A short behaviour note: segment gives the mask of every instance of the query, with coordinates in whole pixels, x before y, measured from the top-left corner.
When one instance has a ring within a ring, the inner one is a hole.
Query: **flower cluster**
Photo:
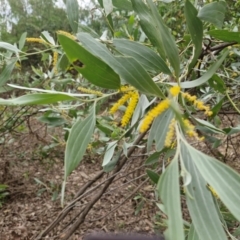
[[[199,138],[199,137],[196,131],[195,130],[195,126],[191,124],[189,120],[187,119],[183,119],[183,123],[186,130],[186,134],[190,137],[198,139],[199,141],[203,141],[204,139],[204,137]]]
[[[60,30],[56,32],[58,33],[56,34],[60,34],[68,37],[73,40],[76,40],[76,37],[69,33],[65,31]]]
[[[114,104],[110,110],[109,109],[110,114],[114,114],[119,108],[121,106],[127,102],[129,99],[129,103],[127,108],[122,118],[121,122],[121,126],[124,127],[128,124],[132,116],[137,104],[139,99],[139,95],[137,91],[133,90],[135,88],[133,88],[126,86],[121,86],[120,91],[124,93],[124,95]]]
[[[57,65],[58,57],[58,53],[59,52],[55,51],[53,53],[53,63],[54,73],[57,74]]]
[[[181,88],[180,90],[180,86],[176,85],[178,86],[171,87],[169,91],[170,91],[170,93],[173,97],[178,96],[178,93],[179,95]]]
[[[164,99],[166,100],[161,101],[158,105],[148,112],[144,119],[143,120],[140,127],[140,132],[142,132],[142,133],[148,130],[154,119],[165,111],[170,107],[171,100],[168,98]],[[180,92],[180,86],[174,86],[170,88],[169,91],[172,97],[177,97]],[[168,133],[170,134],[174,134],[174,130],[172,133]],[[169,143],[167,139],[167,141],[167,146]],[[169,137],[171,137],[170,135]]]
[[[204,103],[202,101],[198,100],[196,96],[193,96],[188,93],[182,93],[182,96],[190,102],[193,102],[194,106],[198,109],[206,112],[203,113],[208,116],[211,116],[213,114],[212,111],[211,112],[209,106],[204,105]]]
[[[175,132],[175,126],[176,120],[173,118],[170,123],[169,125],[167,134],[165,140],[165,147],[171,147],[173,140]]]
[[[150,126],[155,118],[169,108],[170,104],[170,100],[168,98],[162,101],[156,106],[151,110],[149,111],[143,120],[141,125],[140,128],[140,132],[144,132],[147,131]]]
[[[121,122],[121,126],[124,127],[127,125],[131,118],[135,109],[139,99],[139,95],[137,91],[133,91],[129,93],[131,93],[130,101],[128,106],[123,117],[122,118]]]
[[[27,43],[28,42],[32,42],[33,44],[33,42],[45,44],[48,44],[46,41],[40,38],[26,38]]]
[[[78,90],[85,93],[93,94],[98,96],[102,96],[104,94],[102,92],[89,89],[81,87],[78,87]]]

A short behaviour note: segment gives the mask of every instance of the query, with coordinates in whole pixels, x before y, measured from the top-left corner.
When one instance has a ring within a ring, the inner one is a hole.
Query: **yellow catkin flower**
[[[112,114],[113,114],[117,111],[119,107],[123,105],[131,96],[132,93],[130,92],[127,93],[122,96],[123,97],[119,99],[118,102],[115,103],[112,107],[109,112]]]
[[[144,133],[143,132],[147,131],[150,126],[155,118],[169,108],[170,104],[170,100],[168,99],[164,99],[166,100],[161,101],[158,105],[148,112],[144,119],[143,119],[142,123],[140,127],[140,132]]]
[[[204,105],[204,103],[202,101],[198,100],[196,96],[192,96],[188,93],[182,93],[182,96],[186,99],[191,102],[193,102],[194,106],[198,109],[202,111],[206,111],[203,113],[208,116],[211,116],[213,114],[212,111],[211,112],[209,106]]]
[[[78,90],[85,93],[93,94],[98,96],[102,96],[104,94],[102,92],[89,89],[81,87],[78,87]]]
[[[167,147],[171,147],[173,143],[173,140],[175,132],[175,126],[176,120],[173,118],[170,123],[169,125],[167,134],[165,140],[165,144],[163,144]]]
[[[171,95],[175,97],[176,96],[178,95],[181,89],[180,86],[173,86],[175,87],[171,87],[169,91],[170,91]]]
[[[194,124],[193,126],[188,119],[183,119],[183,122],[186,129],[186,133],[189,137],[193,137],[198,138],[198,135],[196,131],[195,130]]]
[[[72,39],[72,40],[76,40],[77,38],[73,35],[65,31],[60,30],[56,32],[58,33],[56,34],[60,34],[68,37]]]
[[[35,43],[33,42],[38,43],[48,44],[46,41],[40,38],[26,38],[27,43],[28,42],[30,42]]]
[[[54,72],[56,75],[58,71],[57,70],[58,55],[58,54],[57,50],[56,52],[55,50],[53,53],[53,64]]]
[[[134,87],[125,85],[122,85],[120,88],[119,92],[123,92],[124,93],[129,91],[133,91],[136,90]]]
[[[128,124],[132,116],[137,104],[139,99],[139,95],[138,92],[134,91],[133,91],[131,95],[131,98],[128,106],[123,117],[122,118],[121,122],[121,126],[124,127]]]
[[[213,187],[209,185],[208,186],[209,190],[210,190],[214,197],[219,198],[219,197],[217,193]]]

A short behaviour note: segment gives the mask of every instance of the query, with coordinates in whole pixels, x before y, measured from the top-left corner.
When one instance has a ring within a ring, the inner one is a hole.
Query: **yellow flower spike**
[[[58,56],[58,52],[56,51],[54,51],[53,56],[53,62],[54,72],[56,75],[58,71],[57,70],[57,66]]]
[[[120,92],[125,92],[132,91],[134,88],[130,86],[124,85],[123,84],[120,88]]]
[[[133,91],[131,95],[131,98],[128,106],[123,117],[122,118],[121,122],[121,126],[124,127],[128,124],[132,116],[138,102],[139,96],[138,92],[134,91]]]
[[[68,37],[72,39],[72,40],[76,40],[77,38],[71,34],[65,31],[60,30],[56,32],[58,33],[56,34],[60,34]]]
[[[143,119],[142,123],[140,127],[140,132],[142,132],[142,133],[148,130],[148,129],[155,118],[169,108],[170,104],[170,100],[168,99],[164,99],[166,100],[161,101],[158,105],[148,112],[144,119]]]
[[[173,139],[175,132],[175,126],[176,120],[173,118],[170,123],[168,129],[169,129],[166,136],[165,141],[165,147],[171,147],[173,143]]]
[[[78,90],[85,93],[93,94],[98,96],[102,96],[104,94],[102,92],[89,89],[81,87],[78,87]]]
[[[175,97],[176,96],[178,95],[181,89],[180,86],[173,86],[175,87],[171,87],[169,91],[170,91],[171,95]]]
[[[28,42],[32,42],[33,43],[34,42],[39,43],[48,44],[46,41],[40,38],[26,38],[27,43]]]
[[[196,132],[195,133],[195,128],[190,122],[188,119],[184,119],[183,122],[186,129],[186,134],[190,137],[194,137],[198,138],[198,136]]]
[[[205,103],[197,99],[197,97],[193,95],[193,96],[188,93],[182,93],[182,96],[186,99],[191,102],[193,102],[194,106],[198,109],[202,111],[206,111],[203,113],[208,116],[211,116],[213,114],[211,110],[210,112],[210,107],[203,104]]]
[[[119,107],[125,103],[131,96],[131,93],[127,93],[123,95],[122,98],[119,99],[118,102],[115,103],[112,107],[109,112],[112,114],[113,114],[117,111]]]

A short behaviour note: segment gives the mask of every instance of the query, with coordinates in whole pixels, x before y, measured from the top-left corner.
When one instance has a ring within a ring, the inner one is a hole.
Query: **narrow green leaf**
[[[198,12],[189,0],[187,0],[185,3],[185,13],[187,25],[189,31],[191,36],[192,41],[194,45],[194,52],[192,60],[190,64],[189,65],[188,70],[191,70],[195,65],[201,53],[202,49],[203,30],[203,26],[201,21],[200,20],[197,16]]]
[[[159,180],[159,176],[160,178],[159,174],[158,174],[155,172],[149,169],[146,169],[146,172],[148,176],[154,184],[157,184]]]
[[[187,240],[200,240],[195,229],[193,224],[192,223],[189,231]]]
[[[89,34],[87,33],[78,33],[77,36],[78,39],[87,50],[102,60],[107,64],[116,72],[121,72],[121,66],[117,60],[114,56],[108,49],[106,46],[95,39]]]
[[[222,105],[224,101],[224,96],[211,110],[213,114],[211,115],[211,119],[212,119],[216,116],[217,116],[222,107]]]
[[[152,50],[149,48],[139,43],[125,39],[114,39],[113,43],[117,50],[127,56],[130,56],[136,59],[147,71],[151,71],[162,72],[170,75],[172,73],[171,72],[168,67],[164,60]]]
[[[175,41],[168,28],[164,23],[160,15],[159,14],[157,9],[152,0],[146,0],[147,5],[143,1],[135,0],[131,0],[134,10],[138,15],[140,19],[140,23],[143,30],[150,40],[154,46],[156,46],[158,51],[164,60],[166,56],[169,61],[175,72],[176,77],[180,76],[179,75],[180,69],[180,64],[178,50]]]
[[[146,71],[140,64],[138,61],[133,58],[129,57],[114,57],[105,45],[101,44],[88,34],[86,33],[77,33],[77,37],[86,49],[93,54],[104,61],[109,66],[121,77],[122,81],[131,84],[138,89],[144,93],[164,97],[161,91],[154,82]]]
[[[67,143],[65,153],[65,161],[64,159],[65,165],[64,167],[65,171],[65,175],[64,180],[66,181],[67,178],[74,169],[78,166],[82,159],[84,155],[88,145],[91,139],[95,126],[96,121],[95,112],[95,103],[89,115],[86,119],[82,120],[78,120],[73,126],[70,132]]]
[[[97,33],[91,28],[90,27],[83,24],[79,24],[78,29],[79,32],[83,32],[88,33],[93,37],[95,38],[99,38],[100,37],[98,33]]]
[[[112,171],[114,169],[118,162],[121,156],[122,152],[120,151],[116,153],[115,154],[112,158],[111,161],[107,162],[109,163],[103,166],[103,171],[107,173]]]
[[[131,57],[117,57],[117,59],[124,70],[125,71],[121,71],[121,76],[124,80],[124,81],[133,86],[137,89],[143,93],[150,95],[154,95],[165,99],[164,95],[161,90],[155,83],[143,67],[139,63],[138,61]]]
[[[103,167],[108,164],[111,160],[113,156],[115,149],[117,146],[117,141],[114,141],[109,143],[108,142],[107,146],[104,156],[104,157],[102,165]]]
[[[225,91],[227,90],[225,83],[217,74],[215,74],[210,78],[209,83],[209,85],[216,91],[218,91],[223,94],[225,95]]]
[[[168,217],[168,221],[167,219],[168,225],[167,234],[168,238],[166,239],[173,239],[184,240],[183,223],[182,218],[181,205],[179,187],[180,189],[179,182],[179,178],[178,159],[174,158],[171,162],[170,164],[161,176],[157,186],[158,193],[164,205],[165,211]]]
[[[67,0],[66,5],[66,9],[68,20],[73,32],[76,33],[78,29],[79,12],[79,8],[78,1],[76,0]]]
[[[77,100],[77,98],[70,96],[66,94],[52,93],[39,93],[35,94],[32,94],[26,95],[19,97],[11,99],[1,99],[0,97],[0,105],[36,105],[51,104],[56,103],[62,101],[68,101]]]
[[[69,59],[73,64],[78,71],[89,81],[95,85],[101,87],[109,89],[118,89],[120,86],[120,80],[119,76],[115,73],[111,67],[110,67],[100,59],[88,51],[82,46],[73,40],[63,35],[58,35],[60,44],[61,44]],[[73,63],[77,60],[84,65],[81,67],[79,67]]]
[[[113,2],[112,2],[115,8],[116,7],[118,9],[122,10],[131,11],[133,10],[132,7],[131,1],[129,0],[113,0]]]
[[[226,2],[222,1],[218,1],[220,2],[214,2],[207,4],[199,11],[198,16],[199,18],[203,20],[211,23],[215,25],[219,28],[222,28],[223,23],[225,15],[226,9],[227,11],[227,6]]]
[[[41,33],[45,40],[49,42],[50,44],[55,45],[55,43],[54,38],[50,35],[48,31],[44,31]]]
[[[149,165],[159,162],[159,157],[160,159],[161,152],[154,152],[153,154],[149,156],[145,162],[145,165]]]
[[[19,41],[18,44],[20,50],[24,47],[27,34],[27,32],[24,32],[21,36]]]
[[[188,145],[187,147],[192,160],[205,180],[205,181],[209,183],[217,193],[220,198],[225,205],[236,218],[236,219],[240,220],[240,210],[239,206],[240,196],[240,175],[235,171],[231,168],[225,164],[193,148],[192,146]],[[207,208],[210,209],[210,207]]]
[[[237,133],[239,133],[240,131],[240,125],[237,126],[232,128],[227,128],[223,129],[224,131],[227,135],[231,135]]]
[[[182,150],[182,160],[187,170],[191,175],[192,178],[191,183],[186,186],[187,191],[186,194],[187,205],[194,225],[198,236],[199,236],[200,240],[210,240],[214,239],[223,240],[227,240],[226,234],[223,229],[216,209],[213,200],[211,193],[207,188],[208,181],[202,177],[202,171],[194,164],[196,163],[195,159],[198,159],[198,161],[202,161],[199,154],[191,149],[190,150],[190,145],[186,145],[183,142],[181,152]]]
[[[235,42],[240,43],[240,32],[231,32],[227,30],[213,30],[206,33],[210,35],[210,36],[223,41],[228,42]]]
[[[209,68],[207,72],[203,74],[203,76],[195,80],[191,81],[184,82],[180,84],[181,88],[185,88],[185,89],[189,88],[193,88],[197,86],[199,86],[205,83],[211,78],[221,65],[224,60],[228,54],[230,52],[226,51],[221,57],[218,61],[217,61]]]
[[[196,118],[194,118],[199,124],[204,126],[209,129],[213,132],[219,134],[224,134],[224,131],[221,129],[214,126],[214,125],[207,121],[202,119]]]
[[[106,16],[107,16],[113,11],[113,7],[112,0],[103,0],[103,5],[105,12]]]
[[[5,66],[0,74],[0,87],[4,85],[9,79],[14,68],[17,61],[18,60],[13,60]]]
[[[59,126],[63,125],[66,121],[61,117],[56,117],[46,116],[42,116],[37,118],[39,121],[49,125],[50,126]]]
[[[17,53],[21,51],[15,46],[6,42],[0,42],[0,50],[2,48],[8,50],[12,52],[15,52],[17,54],[19,54]]]

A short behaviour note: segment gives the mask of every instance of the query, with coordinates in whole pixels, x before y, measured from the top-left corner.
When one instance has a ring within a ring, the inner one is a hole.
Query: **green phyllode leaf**
[[[118,9],[122,10],[131,11],[133,10],[132,7],[131,1],[129,0],[113,0],[113,2],[112,2],[115,8],[116,7]]]
[[[227,11],[227,6],[226,2],[222,1],[217,1],[219,2],[214,2],[207,4],[199,11],[198,16],[201,20],[206,21],[215,25],[219,28],[222,28],[223,23],[225,15],[226,9]]]
[[[113,71],[113,69],[100,59],[92,54],[79,44],[75,41],[63,35],[58,34],[59,41],[63,48],[69,60],[82,75],[89,81],[95,85],[103,88],[112,89],[118,89],[120,86],[120,79],[118,75]],[[81,67],[76,65],[79,60]]]
[[[166,232],[167,238],[172,240],[173,239],[184,240],[183,223],[181,209],[180,195],[179,188],[180,188],[179,183],[179,178],[178,159],[174,158],[171,162],[170,164],[161,176],[157,186],[158,193],[164,205],[165,213],[167,214],[168,218],[167,223],[168,221],[168,228]]]
[[[159,53],[164,60],[166,56],[169,61],[175,72],[175,76],[178,78],[180,71],[180,64],[178,50],[175,41],[168,28],[164,23],[160,15],[159,14],[157,9],[152,0],[146,0],[147,5],[141,0],[131,0],[134,10],[138,15],[140,19],[140,23],[143,30],[153,45],[156,46]]]
[[[38,93],[34,94],[24,95],[22,96],[17,98],[9,99],[1,99],[0,97],[0,105],[36,105],[51,104],[56,103],[62,101],[68,101],[77,100],[77,98],[70,96],[66,94],[54,93]]]
[[[225,52],[224,52],[222,56],[210,67],[206,73],[205,73],[199,78],[195,80],[191,81],[184,82],[180,84],[181,88],[193,88],[197,86],[199,86],[205,83],[213,76],[227,56],[229,52],[227,51]]]
[[[200,55],[202,50],[203,30],[203,25],[201,21],[197,16],[197,11],[190,1],[187,0],[185,3],[185,13],[187,25],[189,31],[191,36],[192,41],[194,45],[194,54],[191,63],[189,64],[188,71],[192,69],[195,65]]]
[[[125,39],[113,39],[113,44],[117,51],[118,51],[124,54],[124,55],[133,57],[136,60],[148,71],[162,72],[166,74],[171,75],[171,72],[168,67],[164,60],[152,50],[149,48],[139,43]]]
[[[205,179],[204,179],[199,169],[195,164],[196,163],[195,159],[198,159],[198,162],[204,160],[200,157],[198,152],[193,152],[192,150],[193,148],[183,142],[181,150],[182,160],[186,169],[191,175],[191,182],[185,188],[187,189],[186,194],[187,205],[196,231],[198,236],[200,240],[212,239],[227,240],[226,234],[223,229],[216,209],[214,203],[211,192],[207,188],[207,183],[210,183]]]
[[[138,61],[131,57],[123,57],[125,56],[116,57],[108,50],[106,46],[97,41],[87,33],[78,33],[77,36],[79,40],[88,51],[96,56],[102,60],[121,77],[122,83],[129,83],[140,91],[144,93],[161,97],[165,97],[164,96],[161,91],[155,83],[147,72]]]
[[[113,5],[112,0],[103,0],[102,3],[103,1],[103,6],[107,17],[113,10]]]
[[[199,238],[195,229],[193,223],[192,223],[189,231],[187,240],[199,240]]]
[[[70,132],[67,143],[65,153],[65,160],[64,158],[65,166],[64,165],[65,172],[64,180],[65,182],[67,178],[74,169],[78,166],[82,159],[84,155],[88,145],[91,139],[95,126],[96,122],[95,109],[95,104],[94,104],[89,115],[86,119],[82,120],[78,120],[73,126],[70,131]]]
[[[128,83],[143,93],[151,95],[154,95],[162,98],[166,98],[162,92],[158,86],[155,83],[150,76],[142,66],[134,58],[128,57],[117,57],[118,60],[124,70],[121,73],[122,78]]]
[[[5,66],[0,74],[0,87],[4,85],[9,79],[16,64],[17,60],[13,60],[10,62]]]
[[[230,167],[215,159],[200,152],[189,145],[188,146],[188,151],[191,158],[194,162],[200,173],[207,183],[211,185],[217,193],[219,197],[225,205],[236,218],[238,220],[240,220],[240,210],[239,206],[240,198],[240,175]]]
[[[69,21],[69,23],[71,27],[73,32],[76,33],[78,30],[79,11],[79,7],[78,2],[77,0],[67,0],[66,5],[67,16]]]
[[[227,30],[213,30],[206,33],[210,35],[210,36],[223,41],[228,42],[235,42],[240,43],[240,32],[231,32]]]

